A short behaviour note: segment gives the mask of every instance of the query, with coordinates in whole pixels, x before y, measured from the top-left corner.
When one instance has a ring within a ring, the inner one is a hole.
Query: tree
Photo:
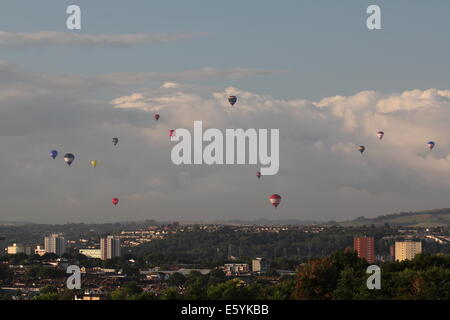
[[[10,269],[9,269],[7,265],[0,264],[0,283],[5,282],[9,282],[12,278],[12,274],[13,274]]]
[[[321,259],[313,260],[307,263],[298,271],[297,278],[296,292],[295,294],[298,299],[314,300],[317,299],[331,299],[333,295],[333,291],[335,290],[338,278],[338,270],[334,264],[333,258],[322,258]]]
[[[346,267],[345,269],[340,272],[339,279],[335,290],[333,294],[333,299],[343,300],[347,300],[354,299],[359,293],[363,289],[365,285],[367,290],[365,275],[364,271],[359,269],[354,269],[350,267]]]
[[[250,290],[240,280],[236,278],[219,284],[208,287],[207,295],[208,299],[217,300],[248,300],[256,298],[255,293]]]
[[[208,275],[208,286],[209,286],[225,282],[226,280],[227,279],[225,273],[220,269],[216,268],[212,270],[211,270],[209,274]]]
[[[41,294],[58,293],[58,291],[56,287],[50,285],[46,285],[48,286],[45,286],[39,289],[39,293]]]
[[[206,290],[205,285],[202,279],[194,279],[189,281],[189,279],[188,278],[188,283],[186,287],[186,299],[191,300],[202,300],[206,299],[207,295],[207,291]]]
[[[49,285],[42,287],[39,291],[39,295],[34,298],[37,300],[59,300],[59,297],[58,290],[56,287]]]
[[[265,275],[269,277],[278,277],[281,275],[274,269],[269,269],[266,273]]]
[[[180,273],[176,272],[172,274],[171,274],[167,282],[169,286],[182,286],[185,284],[187,280],[185,276]]]
[[[167,288],[163,293],[161,297],[162,300],[182,300],[183,298],[183,296],[179,294],[176,288]]]

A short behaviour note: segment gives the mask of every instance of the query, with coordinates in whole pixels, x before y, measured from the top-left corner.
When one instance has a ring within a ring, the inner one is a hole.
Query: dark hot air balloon
[[[64,161],[70,166],[73,162],[75,158],[73,154],[69,153],[68,153],[64,155]]]
[[[232,107],[233,105],[234,107],[234,105],[237,101],[237,97],[235,96],[230,96],[228,97],[228,101]]]

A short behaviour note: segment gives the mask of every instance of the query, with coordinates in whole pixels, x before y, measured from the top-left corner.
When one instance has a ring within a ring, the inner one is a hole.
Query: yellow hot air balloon
[[[91,166],[95,168],[97,164],[97,160],[93,160],[89,163],[91,163]]]

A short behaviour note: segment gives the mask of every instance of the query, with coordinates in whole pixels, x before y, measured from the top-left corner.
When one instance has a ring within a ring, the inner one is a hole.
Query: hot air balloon
[[[276,209],[279,204],[280,204],[281,200],[281,196],[277,194],[274,194],[269,197],[270,204],[271,203]]]
[[[259,180],[261,176],[261,172],[258,171],[256,174],[256,175]]]
[[[155,114],[154,117],[155,120],[158,121],[160,117],[160,115],[159,114]]]
[[[64,155],[64,161],[70,166],[74,160],[75,158],[73,154],[69,153],[68,153]]]
[[[174,137],[175,135],[175,130],[171,129],[170,131],[169,129],[169,137]]]
[[[50,157],[51,155],[52,159],[55,159],[57,157],[58,153],[58,151],[56,150],[51,150],[50,153]]]
[[[228,97],[228,101],[232,107],[233,105],[234,107],[234,105],[237,101],[237,97],[235,96],[230,96]]]
[[[427,144],[429,149],[432,150],[435,146],[435,142],[431,141],[430,140]]]
[[[115,206],[119,203],[119,199],[117,198],[112,198],[112,202],[114,206],[115,204]]]
[[[362,154],[365,150],[365,147],[361,145],[361,146],[358,147],[358,151]]]
[[[380,140],[383,138],[384,134],[384,132],[383,131],[379,131],[378,130],[377,135]]]
[[[97,160],[91,160],[90,162],[91,166],[95,168],[97,165]]]
[[[114,146],[118,146],[117,145],[119,141],[119,139],[115,137],[115,138],[112,139],[112,141],[114,145]]]

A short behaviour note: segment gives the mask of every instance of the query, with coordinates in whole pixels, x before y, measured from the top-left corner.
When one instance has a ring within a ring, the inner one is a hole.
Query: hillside
[[[427,227],[450,226],[450,208],[430,210],[412,212],[404,212],[395,214],[383,215],[373,218],[360,217],[354,220],[350,221],[339,222],[336,224],[343,226],[358,226],[374,224],[378,225],[387,223],[391,225],[397,225],[415,227]]]

